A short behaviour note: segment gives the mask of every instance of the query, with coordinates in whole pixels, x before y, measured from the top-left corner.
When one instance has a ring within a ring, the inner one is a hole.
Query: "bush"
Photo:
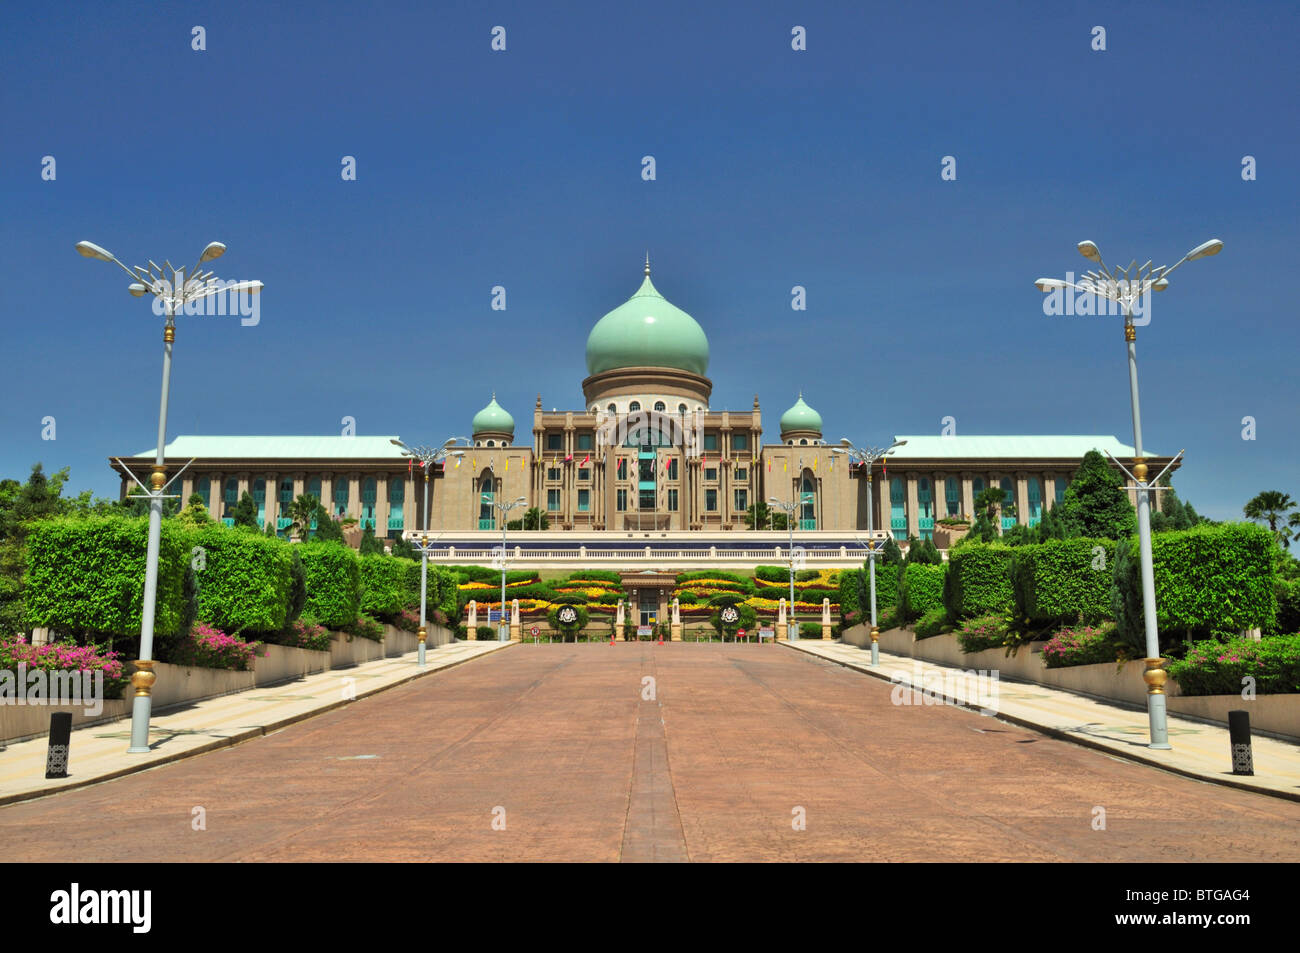
[[[602,582],[611,583],[617,586],[621,586],[621,578],[618,572],[601,570],[582,570],[569,575],[567,582]]]
[[[801,622],[799,625],[799,635],[801,639],[818,639],[822,638],[822,628],[820,623],[810,622]]]
[[[928,612],[943,605],[943,585],[945,566],[914,562],[905,564],[900,575],[898,601],[901,616],[906,622],[916,619]]]
[[[1014,601],[1010,572],[1013,548],[994,543],[971,543],[951,550],[943,590],[943,602],[951,621],[994,613],[1001,614],[1012,606]]]
[[[1076,622],[1095,623],[1111,613],[1111,589],[1113,573],[1106,564],[1115,544],[1108,540],[1092,538],[1072,538],[1016,547],[1012,561],[1013,593],[1018,616],[1035,625],[1067,624]]]
[[[54,642],[38,646],[28,644],[24,635],[11,640],[0,641],[0,671],[18,672],[17,665],[23,662],[29,671],[62,672],[103,672],[103,691],[105,699],[119,698],[123,688],[131,681],[119,653],[94,646],[79,646],[63,642]]]
[[[359,557],[360,611],[370,615],[384,617],[396,615],[407,605],[410,591],[408,574],[411,568],[416,569],[416,590],[418,596],[418,565],[389,555],[370,554]]]
[[[1163,640],[1173,643],[1207,638],[1218,634],[1231,638],[1246,629],[1268,627],[1275,619],[1277,608],[1274,580],[1275,536],[1264,527],[1244,522],[1197,526],[1188,530],[1152,534],[1152,549],[1158,629]],[[1137,656],[1145,656],[1145,632],[1142,605],[1138,539],[1120,540],[1114,565],[1113,607],[1121,641]]]
[[[1116,661],[1119,647],[1116,641],[1116,628],[1113,621],[1097,627],[1088,626],[1063,629],[1052,636],[1044,646],[1042,655],[1046,668],[1057,668]]]
[[[838,596],[841,618],[847,622],[851,619],[856,619],[867,600],[862,594],[863,588],[863,571],[854,569],[846,569],[839,574],[839,592]],[[869,604],[867,608],[869,616]]]
[[[563,638],[573,637],[576,642],[577,637],[586,627],[590,619],[588,611],[585,605],[554,605],[548,610],[547,615],[548,624],[553,631],[560,633]],[[566,614],[572,613],[573,618],[567,621],[561,619],[560,614],[563,609]]]
[[[87,631],[125,637],[138,636],[141,628],[148,528],[147,518],[106,517],[58,518],[33,524],[25,542],[26,570],[24,592],[28,624],[64,632]],[[171,636],[181,628],[184,612],[184,580],[189,559],[188,533],[172,520],[164,520],[161,527],[154,632],[156,637]]]
[[[383,640],[384,632],[383,625],[376,620],[362,613],[352,622],[343,627],[343,631],[355,636],[378,642]]]
[[[312,619],[304,617],[293,620],[280,632],[269,635],[267,641],[276,644],[316,651],[329,651],[331,646],[331,636],[329,630]]]
[[[251,669],[254,658],[265,654],[261,641],[250,643],[236,636],[228,635],[220,630],[201,622],[195,624],[189,631],[171,642],[166,651],[166,661],[175,665],[245,671]],[[244,533],[251,538],[259,538],[250,534]]]
[[[1240,695],[1243,688],[1242,679],[1247,676],[1254,677],[1258,693],[1287,694],[1300,692],[1300,635],[1267,636],[1258,642],[1249,639],[1235,638],[1224,641],[1201,641],[1191,646],[1185,659],[1171,662],[1168,666],[1169,674],[1177,680],[1183,695]]]
[[[496,629],[493,626],[481,625],[475,629],[476,640],[481,641],[496,641],[498,637]]]
[[[970,653],[1003,646],[1008,631],[1004,617],[998,614],[987,614],[964,620],[955,630],[957,640],[963,652]]]
[[[915,639],[929,638],[941,634],[948,627],[946,610],[941,606],[931,609],[922,615],[914,627]]]
[[[877,620],[877,628],[881,632],[900,627],[901,623],[897,609],[893,608],[881,610],[878,605]],[[865,621],[869,622],[869,615]]]
[[[702,588],[727,588],[747,594],[754,594],[754,585],[751,579],[732,573],[719,570],[706,570],[682,573],[675,578],[678,586],[692,581],[703,580],[713,580],[723,583],[730,583],[730,585],[715,585]],[[788,580],[788,569],[783,577]]]
[[[330,542],[308,542],[296,545],[303,564],[307,596],[304,613],[310,615],[327,627],[338,629],[349,625],[355,621],[360,610],[360,561],[358,556],[346,545]]]
[[[757,617],[754,609],[737,596],[720,596],[709,602],[715,606],[709,620],[716,633],[721,636],[733,636],[741,628],[751,631],[755,626]],[[724,615],[732,615],[734,610],[735,618],[727,619]]]
[[[189,542],[202,550],[194,555],[195,580],[197,585],[197,617],[216,630],[233,633],[244,632],[270,633],[282,630],[289,618],[294,599],[294,547],[280,540],[214,525],[193,533]]]
[[[899,582],[902,571],[902,563],[887,564],[876,559],[876,603],[879,617],[880,610],[897,606],[899,597]],[[861,605],[865,614],[869,619],[870,609],[870,568],[864,568],[862,575],[863,592]]]

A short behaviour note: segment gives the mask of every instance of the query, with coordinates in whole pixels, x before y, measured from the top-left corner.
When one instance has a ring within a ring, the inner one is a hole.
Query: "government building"
[[[743,566],[789,554],[790,539],[811,565],[860,564],[868,517],[868,478],[827,442],[821,415],[799,393],[777,421],[774,438],[765,428],[757,395],[750,411],[716,411],[710,408],[709,341],[699,322],[663,297],[651,281],[649,263],[636,294],[598,320],[587,338],[581,408],[546,412],[539,394],[527,433],[494,396],[474,418],[460,454],[431,469],[428,527],[443,560],[479,561],[501,543],[501,502],[525,501],[505,517],[512,522],[534,507],[547,514],[547,530],[515,531],[508,541],[509,554],[524,561],[588,566],[643,557],[649,564],[682,565],[713,560]],[[257,502],[259,522],[287,531],[289,503],[301,492],[316,495],[337,518],[352,517],[389,540],[425,529],[423,473],[394,442],[396,435],[376,436],[178,436],[165,447],[169,474],[194,459],[181,478],[181,499],[197,492],[214,515],[227,521],[244,490]],[[875,530],[889,530],[897,540],[933,537],[938,519],[972,515],[974,498],[987,487],[1000,487],[1008,502],[1002,525],[1037,525],[1047,507],[1060,499],[1083,455],[1094,448],[1131,462],[1134,450],[1110,435],[1020,436],[895,435],[906,442],[870,472]],[[791,529],[747,528],[745,517],[751,505],[773,498],[795,505]],[[120,463],[140,474],[150,471],[154,450],[111,462],[121,476],[123,496],[131,482]],[[1170,458],[1148,454],[1150,473],[1158,473]],[[429,432],[464,432],[460,426],[444,420]]]

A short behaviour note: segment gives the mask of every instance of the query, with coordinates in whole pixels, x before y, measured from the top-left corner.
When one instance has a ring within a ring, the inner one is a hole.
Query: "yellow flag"
[[[783,461],[783,472],[788,472],[788,460],[784,460],[786,461]]]
[[[505,461],[504,469],[503,472],[508,472],[509,465],[509,461],[508,456]]]
[[[816,455],[814,458],[812,469],[814,473],[816,472],[818,463],[818,458]]]

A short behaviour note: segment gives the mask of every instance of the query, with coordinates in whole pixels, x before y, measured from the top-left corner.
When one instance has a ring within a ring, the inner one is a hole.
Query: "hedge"
[[[1177,681],[1182,695],[1242,694],[1243,678],[1249,676],[1255,679],[1255,690],[1261,694],[1300,693],[1300,634],[1267,636],[1258,642],[1248,638],[1236,638],[1223,642],[1209,641],[1194,643],[1184,659],[1171,662],[1168,667],[1169,674]]]
[[[754,585],[751,579],[729,572],[718,570],[705,570],[677,574],[676,581],[678,586],[693,581],[710,579],[728,582],[738,591],[742,591],[748,594],[752,594],[754,590]]]
[[[460,576],[460,582],[479,582],[494,583],[499,586],[501,575],[501,570],[483,566],[446,566],[446,570]],[[507,571],[506,576],[507,584],[520,582],[537,581],[540,577],[536,571],[521,570],[517,571]]]
[[[877,558],[875,570],[875,580],[877,615],[884,609],[897,607],[899,596],[899,581],[902,570],[902,564],[884,564]],[[864,620],[869,621],[870,615],[870,570],[868,565],[861,571],[862,585],[861,604]]]
[[[615,571],[597,570],[583,570],[575,572],[568,577],[567,582],[582,582],[586,581],[597,582],[606,582],[621,585],[621,575]]]
[[[1111,590],[1113,571],[1108,562],[1113,556],[1114,541],[1096,538],[1073,538],[1015,547],[1012,562],[1012,583],[1017,616],[1037,625],[1083,623],[1094,623],[1109,617],[1112,607]]]
[[[865,584],[862,570],[846,569],[839,574],[839,592],[838,596],[841,618],[846,619],[860,611],[869,598],[865,593]],[[869,618],[869,605],[867,608]]]
[[[119,636],[138,636],[141,627],[147,548],[148,518],[105,517],[61,518],[34,523],[25,543],[27,623],[62,631],[86,630]],[[161,527],[154,634],[163,637],[175,634],[186,621],[185,577],[190,558],[187,532],[174,521],[164,520]]]
[[[405,608],[409,596],[408,575],[410,561],[389,555],[369,554],[360,557],[359,573],[360,585],[360,611],[369,615],[378,617],[395,615]],[[418,575],[416,593],[418,598]]]
[[[996,543],[971,543],[950,551],[943,589],[943,603],[951,621],[993,613],[1001,613],[1015,604],[1010,572],[1013,553],[1012,547]]]
[[[1152,534],[1152,548],[1158,631],[1173,642],[1207,637],[1217,633],[1231,636],[1255,627],[1264,628],[1274,621],[1277,609],[1274,573],[1275,537],[1264,527],[1246,522],[1196,526],[1188,530]],[[1129,537],[1116,546],[1113,607],[1121,641],[1139,651],[1145,651],[1145,634],[1141,588],[1138,538]]]
[[[904,565],[899,580],[898,603],[901,617],[906,621],[917,619],[934,609],[943,608],[943,591],[945,567],[941,565],[912,563]]]
[[[304,613],[327,627],[338,629],[356,622],[360,607],[360,559],[351,549],[341,543],[331,542],[306,542],[297,545],[303,565],[306,581],[307,598]]]
[[[192,532],[190,540],[197,595],[197,617],[214,628],[233,635],[243,632],[267,633],[280,631],[290,620],[294,560],[290,545],[281,540],[243,531],[235,531],[218,524]],[[202,551],[194,554],[194,546]]]

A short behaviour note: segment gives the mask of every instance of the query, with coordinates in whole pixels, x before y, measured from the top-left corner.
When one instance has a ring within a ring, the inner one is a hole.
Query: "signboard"
[[[653,628],[650,626],[637,626],[637,633],[638,637],[644,636],[648,637],[653,635]]]
[[[498,609],[490,609],[488,612],[488,623],[499,622],[501,621],[502,612]]]
[[[757,636],[760,642],[766,639],[774,641],[774,629],[769,627],[760,627],[757,631]]]
[[[737,630],[737,637],[744,638],[746,635],[746,631],[743,627]]]
[[[538,626],[534,625],[530,627],[530,633],[533,637],[537,637],[539,634],[539,630]]]

